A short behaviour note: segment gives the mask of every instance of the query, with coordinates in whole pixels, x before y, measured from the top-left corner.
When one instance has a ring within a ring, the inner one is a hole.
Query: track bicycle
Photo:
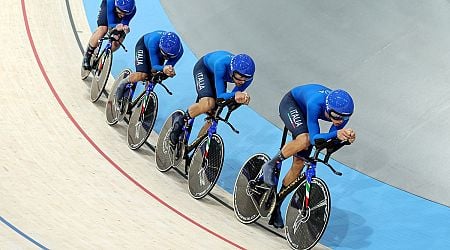
[[[122,80],[132,73],[132,69],[125,69],[118,76],[114,83],[106,105],[106,111],[105,111],[108,124],[112,126],[123,120],[126,115],[129,114],[129,121],[127,131],[127,142],[130,149],[135,150],[140,148],[146,141],[151,133],[157,116],[158,108],[158,100],[157,95],[154,91],[156,85],[161,85],[170,96],[172,93],[162,82],[168,77],[162,71],[158,71],[153,70],[150,79],[144,81],[145,89],[135,100],[132,99],[134,95],[136,83],[129,83],[125,86],[123,98],[119,99],[116,97],[118,88],[121,80]]]
[[[315,141],[315,150],[313,156],[305,159],[304,168],[301,174],[289,185],[281,190],[277,193],[275,188],[269,187],[264,184],[263,178],[262,167],[264,163],[270,160],[269,156],[263,153],[258,153],[252,156],[245,162],[240,171],[235,183],[233,195],[233,203],[235,215],[239,221],[245,224],[253,223],[261,217],[269,217],[277,205],[281,205],[276,201],[283,201],[288,194],[294,191],[289,203],[286,213],[286,225],[285,230],[286,238],[291,248],[296,249],[310,249],[316,245],[322,236],[328,223],[331,206],[331,200],[330,193],[325,181],[316,176],[316,169],[317,163],[321,163],[327,166],[336,175],[340,176],[343,174],[335,170],[328,162],[331,155],[345,145],[350,145],[347,141],[343,142],[337,139],[326,140],[320,139]],[[277,164],[273,174],[277,183],[278,182],[281,166],[281,162]],[[285,145],[288,129],[284,128],[281,146],[280,149]],[[319,153],[324,150],[327,150],[323,158],[319,158]]]
[[[121,47],[127,52],[127,50],[124,45],[120,42],[120,38],[126,34],[122,31],[118,31],[113,29],[104,37],[99,40],[99,45],[95,50],[91,58],[91,70],[87,70],[81,65],[81,79],[83,80],[87,78],[92,71],[93,76],[91,83],[90,94],[90,98],[91,102],[95,103],[99,99],[105,88],[109,77],[112,66],[113,55],[112,46],[113,42],[118,42]],[[102,47],[103,42],[107,40],[108,41],[103,49],[99,52]],[[117,35],[119,37],[116,39]]]
[[[173,148],[170,144],[170,135],[175,117],[180,116],[184,116],[185,112],[181,110],[174,111],[168,118],[164,124],[160,133],[156,149],[156,160],[158,171],[165,172],[174,167],[180,168],[182,162],[184,159],[184,172],[188,178],[188,187],[190,195],[196,199],[200,199],[206,196],[212,190],[218,179],[223,165],[224,157],[224,144],[222,138],[217,132],[217,124],[221,121],[228,125],[235,133],[239,133],[228,120],[232,112],[241,105],[235,102],[234,98],[228,100],[216,99],[216,107],[212,114],[208,113],[206,119],[210,120],[211,124],[206,133],[195,139],[192,143],[188,143],[195,118],[189,119],[183,126],[178,144]],[[228,110],[224,119],[220,114],[226,106]]]

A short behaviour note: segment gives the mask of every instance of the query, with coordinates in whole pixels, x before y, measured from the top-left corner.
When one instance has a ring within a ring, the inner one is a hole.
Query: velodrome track
[[[288,248],[284,239],[257,226],[244,227],[235,218],[230,210],[209,198],[200,202],[193,200],[187,192],[185,180],[175,173],[161,174],[154,167],[153,151],[142,150],[138,153],[130,151],[124,142],[124,125],[111,128],[106,124],[103,112],[104,103],[90,104],[87,85],[79,79],[80,51],[73,34],[66,3],[62,1],[22,1],[9,1],[0,13],[6,21],[0,31],[5,40],[0,67],[2,76],[1,106],[4,111],[1,121],[2,129],[0,209],[0,249],[34,249],[38,247],[54,249],[153,249],[183,249]],[[90,33],[81,1],[70,1],[70,8],[81,40],[86,42]]]
[[[232,213],[210,198],[201,202],[196,202],[187,194],[184,180],[174,173],[161,174],[152,166],[153,153],[147,149],[136,153],[129,151],[125,143],[125,129],[123,125],[112,129],[105,124],[103,112],[104,103],[92,104],[88,101],[88,88],[78,77],[80,58],[79,48],[76,43],[65,3],[43,2],[39,5],[29,1],[18,1],[10,8],[18,11],[7,14],[15,32],[1,29],[3,37],[19,36],[5,45],[10,48],[2,59],[2,71],[8,74],[4,79],[15,79],[22,84],[13,91],[2,89],[7,115],[2,122],[4,129],[1,135],[8,147],[1,147],[4,165],[1,178],[2,190],[1,216],[4,221],[14,224],[3,223],[0,241],[0,248],[31,247],[36,246],[18,233],[19,228],[32,238],[49,248],[129,248],[144,247],[174,248],[179,246],[197,248],[211,247],[216,248],[287,248],[284,240],[257,227],[240,225],[234,218]],[[70,7],[79,39],[86,42],[90,33],[81,1],[70,1]],[[347,237],[355,241],[348,248],[370,248],[372,242],[355,242],[366,238],[351,230]],[[49,23],[53,24],[53,30],[61,30],[57,37],[47,33]],[[339,206],[335,213],[344,217],[350,213]],[[373,234],[360,222],[360,234]],[[152,194],[170,204],[176,211],[161,204]],[[349,221],[344,220],[329,229],[335,231]],[[218,190],[219,196],[226,201],[230,198]],[[17,64],[10,64],[8,58],[14,58]],[[29,24],[29,35],[26,31],[25,19]],[[441,231],[437,236],[445,236],[447,231]],[[425,239],[433,239],[433,235],[425,235]],[[65,58],[63,62],[54,63],[61,58]],[[418,236],[424,233],[412,231]],[[22,6],[27,11],[25,18]],[[35,51],[30,48],[34,43]],[[338,248],[340,244],[331,246]]]

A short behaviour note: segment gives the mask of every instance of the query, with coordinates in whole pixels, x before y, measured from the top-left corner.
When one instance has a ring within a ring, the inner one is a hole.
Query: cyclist
[[[136,82],[148,79],[150,74],[152,74],[156,71],[161,71],[168,77],[173,77],[176,75],[174,67],[184,53],[183,47],[180,39],[176,33],[158,30],[160,31],[154,31],[146,34],[141,37],[136,44],[135,49],[135,65],[136,71],[122,80],[117,88],[116,97],[120,107],[122,98],[126,96],[124,92],[125,88],[128,83],[134,83],[132,87],[134,89],[136,86]]]
[[[273,188],[276,188],[273,174],[276,164],[292,156],[293,160],[292,166],[284,178],[282,183],[283,189],[290,184],[298,177],[302,170],[304,165],[304,158],[309,156],[311,152],[316,139],[327,139],[337,138],[343,141],[355,142],[356,136],[355,132],[350,128],[344,128],[348,121],[354,110],[354,104],[352,98],[346,91],[338,89],[333,91],[322,85],[313,83],[295,87],[284,96],[279,105],[279,114],[286,127],[292,134],[293,140],[288,143],[269,161],[262,166],[265,184]],[[277,201],[277,205],[274,210],[270,219],[269,224],[277,228],[283,228],[284,224],[280,209],[282,201]],[[319,119],[333,123],[328,132],[320,133]]]
[[[90,61],[92,55],[94,51],[98,46],[99,40],[104,37],[108,30],[113,28],[119,32],[120,32],[120,42],[123,42],[126,34],[130,32],[129,24],[131,20],[134,16],[136,12],[135,0],[102,0],[98,16],[97,23],[98,27],[96,31],[91,35],[83,60],[83,65],[84,69],[89,70],[91,69]],[[120,45],[115,41],[112,45],[112,51],[117,50]]]
[[[208,113],[214,110],[217,98],[222,98],[226,100],[234,97],[237,103],[243,104],[247,105],[250,101],[250,96],[244,91],[252,82],[255,70],[255,64],[252,58],[245,54],[239,54],[235,55],[226,51],[215,51],[207,54],[198,60],[193,69],[193,74],[196,86],[197,96],[196,103],[192,104],[186,111],[184,116],[178,116],[173,118],[173,127],[170,136],[171,147],[175,147],[181,134],[184,123],[190,119],[204,113]],[[212,121],[206,121],[199,133],[201,136],[209,127]],[[234,83],[234,87],[231,92],[227,92],[227,83]]]

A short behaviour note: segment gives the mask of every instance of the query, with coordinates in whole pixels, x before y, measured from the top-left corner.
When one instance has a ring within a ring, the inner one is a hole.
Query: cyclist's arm
[[[226,72],[226,65],[222,63],[216,63],[214,66],[214,72],[215,84],[216,94],[217,98],[222,98],[226,100],[230,99],[230,98],[234,97],[234,92],[227,93],[226,90],[226,80],[225,76]]]
[[[163,62],[159,56],[158,55],[159,51],[159,47],[158,45],[146,44],[146,46],[148,49],[149,54],[151,63],[151,67],[157,71],[163,71],[163,66],[165,65],[160,64]]]
[[[320,106],[316,104],[312,103],[311,103],[307,105],[307,124],[309,135],[311,145],[315,145],[315,140],[318,139],[323,139],[327,140],[330,139],[337,138],[337,131],[341,126],[345,126],[345,123],[338,127],[336,127],[333,125],[330,129],[328,133],[320,133],[320,126],[318,121],[320,116],[320,113],[323,112]]]
[[[345,121],[339,126],[334,126],[333,124],[330,128],[329,132],[332,132],[337,131],[345,127],[345,125],[349,122],[347,121],[349,120]]]
[[[339,126],[335,127],[337,126],[332,125],[328,133],[318,133],[313,135],[312,136],[310,132],[310,140],[313,145],[315,144],[313,142],[317,139],[323,139],[327,140],[336,138],[338,137],[337,134],[338,130],[342,129],[345,126],[346,122],[345,122]],[[309,128],[309,120],[308,122],[308,130]],[[318,127],[318,122],[317,125]]]

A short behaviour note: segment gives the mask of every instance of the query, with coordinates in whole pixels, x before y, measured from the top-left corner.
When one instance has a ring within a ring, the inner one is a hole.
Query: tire
[[[151,133],[156,119],[158,108],[158,99],[156,93],[152,92],[147,96],[143,96],[138,107],[134,109],[131,115],[127,131],[127,140],[129,148],[133,150],[137,150],[144,144]]]
[[[291,198],[286,213],[286,229],[285,227],[286,238],[290,245],[294,249],[310,249],[318,243],[326,228],[329,219],[331,204],[329,191],[324,181],[319,178],[313,177],[311,182],[309,206],[310,208],[303,217],[301,211],[304,205],[304,201],[306,190],[306,180],[302,181]]]
[[[242,223],[246,224],[253,223],[261,217],[254,203],[251,198],[248,194],[248,186],[249,182],[257,178],[260,173],[262,167],[265,162],[269,161],[270,157],[265,154],[260,153],[254,155],[247,160],[242,167],[235,182],[234,190],[233,195],[233,203],[235,215],[238,220]]]
[[[93,75],[91,84],[90,95],[90,100],[94,103],[99,99],[105,88],[109,77],[112,65],[113,55],[112,51],[109,48],[102,56],[99,60],[95,70],[93,70]]]
[[[158,171],[165,172],[169,170],[173,167],[176,167],[182,161],[182,157],[179,157],[179,159],[175,159],[174,153],[170,146],[169,141],[169,136],[172,129],[172,117],[177,113],[184,116],[184,111],[180,110],[176,110],[170,115],[169,115],[162,128],[159,135],[155,151],[156,164]]]
[[[220,175],[224,159],[224,146],[222,138],[217,134],[213,134],[209,146],[208,155],[205,160],[204,153],[208,145],[208,137],[205,137],[202,141],[196,148],[193,154],[188,173],[188,186],[189,192],[193,198],[198,199],[204,198],[214,187]]]
[[[117,89],[121,80],[122,80],[132,73],[131,69],[124,69],[119,75],[115,81],[111,89],[111,93],[109,94],[108,99],[106,103],[105,111],[107,122],[110,126],[114,125],[123,118],[120,113],[117,107],[116,102],[116,95]],[[125,107],[126,111],[127,107]]]

